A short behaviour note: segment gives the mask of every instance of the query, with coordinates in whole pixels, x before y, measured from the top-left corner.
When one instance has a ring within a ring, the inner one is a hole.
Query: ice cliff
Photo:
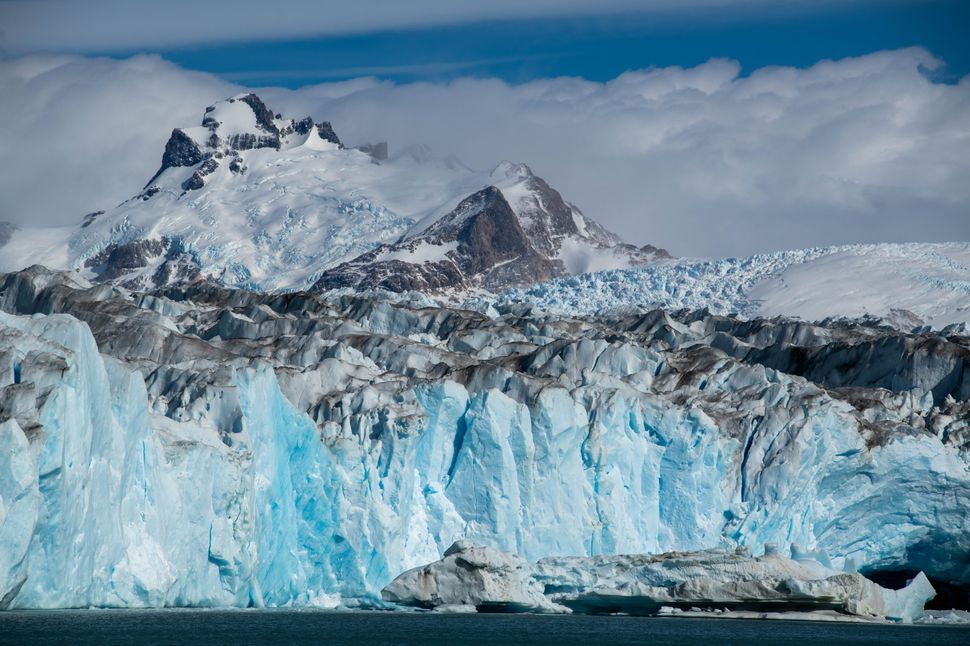
[[[357,297],[325,299],[305,294],[262,294],[198,285],[138,294],[36,267],[0,278],[0,607],[328,605],[379,601],[379,591],[404,570],[437,560],[454,541],[464,539],[519,554],[530,562],[544,557],[745,548],[758,555],[769,545],[829,556],[831,567],[866,573],[924,571],[931,580],[967,588],[970,576],[970,339],[845,321],[820,325],[782,319],[745,321],[699,312],[642,312],[595,317],[543,316],[512,306],[492,317],[454,309],[420,308]]]

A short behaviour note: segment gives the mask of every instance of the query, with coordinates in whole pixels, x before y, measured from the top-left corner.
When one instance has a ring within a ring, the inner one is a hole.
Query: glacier
[[[655,311],[566,318],[511,305],[490,316],[458,309],[413,306],[363,297],[252,293],[202,283],[144,293],[89,283],[75,274],[36,267],[0,277],[0,608],[381,605],[380,591],[403,571],[437,560],[458,539],[520,554],[524,559],[743,548],[759,555],[775,544],[799,553],[824,554],[831,567],[869,573],[911,571],[966,589],[970,573],[970,338],[930,331],[904,332],[868,321],[812,323],[787,319],[742,320],[701,311]]]
[[[835,317],[876,317],[885,319],[904,330],[928,324],[941,329],[952,324],[970,325],[970,242],[861,244],[790,250],[729,259],[676,259],[640,268],[608,270],[560,278],[524,288],[509,289],[488,302],[502,304],[523,302],[549,313],[588,315],[621,307],[707,309],[719,314],[733,314],[749,318],[780,316],[797,317],[809,321]]]

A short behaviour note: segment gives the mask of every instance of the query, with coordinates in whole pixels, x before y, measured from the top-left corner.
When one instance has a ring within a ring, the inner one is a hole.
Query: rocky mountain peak
[[[234,98],[244,103],[250,107],[256,119],[256,126],[269,133],[279,134],[279,130],[274,121],[274,115],[257,95],[253,93],[245,94]]]
[[[430,227],[425,235],[429,237],[436,236],[443,242],[457,241],[468,252],[467,268],[476,273],[484,271],[503,261],[508,261],[533,251],[515,215],[501,191],[493,186],[488,186],[463,200],[454,211]]]
[[[315,290],[323,291],[336,288],[381,289],[392,291],[434,291],[471,288],[500,289],[510,285],[526,285],[558,275],[554,264],[536,252],[503,193],[497,187],[489,185],[462,200],[456,207],[417,235],[392,245],[385,245],[325,272],[314,286]]]
[[[431,291],[443,293],[482,289],[493,291],[536,283],[555,277],[588,271],[598,263],[606,268],[626,267],[653,262],[662,258],[659,250],[624,244],[616,236],[585,216],[525,164],[503,161],[488,174],[490,184],[463,199],[454,209],[427,225],[419,225],[396,244],[387,244],[324,272],[312,288],[320,291],[345,288],[399,291]]]
[[[343,147],[330,122],[315,124],[311,117],[295,120],[275,116],[258,95],[251,93],[242,93],[206,107],[200,126],[174,129],[165,147],[160,168],[145,186],[147,190],[169,168],[199,166],[192,174],[181,182],[182,191],[196,190],[205,185],[206,179],[224,163],[232,173],[241,174],[247,170],[242,152],[250,150],[268,148],[279,150],[306,143],[311,137]]]

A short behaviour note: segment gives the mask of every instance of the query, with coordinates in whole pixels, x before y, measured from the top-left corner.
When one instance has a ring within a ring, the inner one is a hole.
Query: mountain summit
[[[418,224],[397,243],[382,246],[325,272],[313,288],[320,291],[341,288],[427,291],[483,289],[489,291],[530,285],[556,277],[597,269],[627,267],[654,262],[669,257],[665,251],[653,248],[641,249],[621,243],[617,236],[585,216],[525,165],[503,162],[488,176],[491,184],[463,200],[450,212],[439,218]]]
[[[169,168],[194,168],[192,175],[181,184],[184,190],[194,190],[204,187],[206,177],[216,171],[223,162],[231,172],[240,174],[246,171],[241,151],[264,148],[280,149],[308,145],[313,146],[320,140],[343,147],[329,121],[316,124],[310,116],[300,120],[283,120],[279,114],[274,115],[255,93],[240,94],[206,108],[201,126],[183,129],[174,129],[166,145],[160,169],[146,185],[146,189]]]

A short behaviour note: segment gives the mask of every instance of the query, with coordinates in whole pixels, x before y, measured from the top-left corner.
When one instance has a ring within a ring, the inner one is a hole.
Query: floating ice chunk
[[[862,617],[883,618],[908,622],[922,615],[924,604],[936,594],[922,572],[904,590],[887,590],[857,574],[840,573],[818,564],[794,561],[777,555],[755,558],[741,550],[595,557],[555,557],[542,559],[530,570],[524,560],[508,553],[460,542],[450,548],[442,560],[401,574],[381,592],[385,600],[400,604],[429,608],[458,604],[489,611],[542,612],[564,609],[580,613],[674,614],[678,611],[722,613],[726,611],[739,612],[834,611]]]
[[[383,589],[382,596],[385,601],[427,608],[463,606],[491,611],[524,612],[564,612],[564,609],[553,604],[544,596],[542,588],[533,578],[527,561],[510,553],[459,541],[446,550],[444,558],[440,561],[405,572]]]

